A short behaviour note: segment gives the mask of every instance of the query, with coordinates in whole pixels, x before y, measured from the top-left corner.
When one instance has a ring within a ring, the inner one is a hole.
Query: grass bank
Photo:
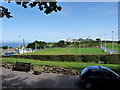
[[[13,63],[13,64],[17,62],[22,62],[31,63],[33,65],[37,65],[35,66],[39,65],[52,66],[58,67],[71,68],[82,70],[84,68],[88,66],[104,66],[109,68],[115,71],[120,73],[120,65],[116,64],[103,64],[89,63],[75,62],[64,62],[50,61],[41,61],[29,59],[25,59],[13,58],[2,58],[1,60],[0,58],[0,62]]]

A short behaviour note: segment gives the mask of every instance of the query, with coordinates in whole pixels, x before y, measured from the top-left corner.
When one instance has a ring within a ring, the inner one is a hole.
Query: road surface
[[[64,89],[62,88],[69,90],[87,90],[81,86],[80,83],[79,76],[77,75],[71,75],[59,74],[47,73],[43,73],[40,75],[34,75],[33,72],[27,72],[29,73],[17,71],[13,71],[10,69],[8,69],[2,68],[2,86],[3,90],[9,90],[5,88],[10,88],[8,89],[12,88],[11,90],[15,89],[15,90],[19,88],[30,88],[28,89],[32,88],[30,89],[35,88],[59,88]],[[95,89],[93,90],[100,90],[97,88]],[[19,90],[23,90],[25,89],[21,89]]]

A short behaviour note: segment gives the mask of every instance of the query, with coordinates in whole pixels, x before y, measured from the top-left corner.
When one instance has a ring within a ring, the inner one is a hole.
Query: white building
[[[30,48],[25,48],[27,49],[20,49],[14,50],[17,52],[14,54],[20,54],[32,52],[34,51]]]

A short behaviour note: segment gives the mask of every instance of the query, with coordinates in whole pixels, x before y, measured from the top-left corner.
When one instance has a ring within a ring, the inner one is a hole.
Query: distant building
[[[30,48],[25,48],[27,49],[17,49],[15,50],[15,54],[20,54],[32,52],[34,51]]]
[[[73,42],[79,42],[79,39],[73,39]]]
[[[67,42],[77,42],[88,41],[92,41],[94,40],[89,38],[85,39],[81,38],[77,39],[73,39],[69,38],[68,37]]]

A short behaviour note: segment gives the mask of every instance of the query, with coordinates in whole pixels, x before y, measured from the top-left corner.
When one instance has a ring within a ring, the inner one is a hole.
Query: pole
[[[79,50],[79,55],[80,53],[80,41],[78,42],[79,44],[78,46]]]
[[[24,42],[24,38],[23,41],[23,55],[24,53],[24,45],[25,47]]]
[[[19,42],[19,50],[20,48],[20,41]],[[20,40],[20,36],[21,37],[19,34],[19,40]]]
[[[101,36],[101,48],[102,46],[102,34]]]
[[[112,52],[114,50],[114,46],[113,39],[113,34],[114,32],[112,30]]]
[[[106,33],[105,35],[105,53],[106,51]]]
[[[36,45],[37,39],[36,38],[38,37],[35,37],[36,41],[35,39],[35,52],[37,48]]]
[[[35,42],[35,51],[36,49],[36,40]]]

